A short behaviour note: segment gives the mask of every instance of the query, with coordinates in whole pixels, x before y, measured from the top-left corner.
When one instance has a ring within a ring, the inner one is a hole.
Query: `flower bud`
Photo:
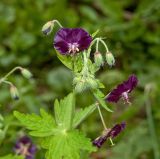
[[[11,96],[14,100],[18,100],[19,98],[19,94],[17,88],[13,85],[11,85],[10,88],[10,92]]]
[[[81,82],[81,77],[80,76],[76,76],[73,80],[73,84],[76,85],[77,83]]]
[[[87,81],[88,86],[89,84],[90,89],[96,89],[98,86],[98,84],[96,80],[92,78],[88,78]]]
[[[42,33],[45,35],[49,35],[52,31],[54,25],[53,21],[48,21],[47,23],[43,25],[42,29]]]
[[[82,79],[79,83],[76,84],[75,89],[76,92],[80,93],[86,90],[87,89],[87,85],[85,80]]]
[[[26,78],[29,79],[33,76],[31,72],[28,70],[24,68],[22,68],[21,71],[22,75]]]
[[[94,60],[96,65],[100,67],[101,66],[104,64],[103,58],[100,52],[99,53],[98,51],[94,53]]]
[[[115,60],[113,54],[110,52],[106,52],[106,60],[109,66],[113,66],[115,64]]]

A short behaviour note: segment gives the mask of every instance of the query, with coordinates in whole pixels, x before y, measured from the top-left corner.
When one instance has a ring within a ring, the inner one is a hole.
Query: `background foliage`
[[[127,78],[129,74],[134,73],[139,77],[139,86],[132,95],[131,99],[133,104],[130,107],[124,106],[122,102],[111,106],[116,112],[112,114],[105,111],[103,112],[108,126],[112,126],[116,122],[126,120],[127,124],[126,130],[115,142],[117,146],[111,147],[106,145],[96,153],[90,157],[94,159],[101,159],[105,158],[116,159],[153,159],[154,154],[159,152],[153,150],[156,144],[153,139],[153,128],[147,124],[150,122],[145,109],[149,106],[152,110],[153,119],[157,136],[156,140],[160,144],[160,110],[159,106],[160,100],[160,79],[159,66],[160,56],[159,52],[160,48],[160,4],[159,0],[100,0],[44,0],[34,0],[36,1],[26,0],[21,1],[17,0],[0,0],[0,7],[0,75],[2,76],[15,66],[20,65],[29,69],[34,74],[34,78],[30,81],[23,79],[18,72],[13,76],[9,78],[17,87],[20,93],[20,101],[13,101],[10,96],[7,86],[1,84],[0,93],[0,114],[5,118],[1,123],[1,127],[7,131],[0,132],[0,138],[3,139],[0,146],[0,156],[7,154],[12,152],[12,148],[17,138],[26,131],[19,126],[15,130],[15,125],[18,125],[17,120],[14,119],[12,115],[13,110],[18,110],[22,112],[39,112],[40,107],[52,112],[54,99],[63,97],[71,91],[72,87],[72,75],[67,68],[64,67],[57,58],[54,50],[52,46],[53,40],[53,34],[47,38],[41,34],[41,28],[46,21],[54,19],[58,19],[64,27],[82,27],[92,33],[99,29],[100,31],[98,35],[106,38],[110,50],[115,55],[116,61],[116,65],[111,69],[105,65],[97,75],[101,81],[105,83],[107,90],[103,90],[105,94],[118,83]],[[94,112],[92,116],[88,118],[81,128],[93,139],[101,134],[102,126],[97,112]],[[78,96],[77,108],[91,104],[93,100],[87,91]],[[151,88],[150,94],[145,96],[145,88]],[[42,152],[37,152],[37,158],[43,158]],[[58,30],[55,26],[54,31]]]

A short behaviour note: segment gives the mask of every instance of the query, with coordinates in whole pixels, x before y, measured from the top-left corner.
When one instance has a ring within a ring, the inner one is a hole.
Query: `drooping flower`
[[[104,144],[107,139],[112,138],[112,139],[119,135],[125,128],[126,125],[125,122],[121,122],[123,123],[117,124],[112,128],[110,129],[106,129],[103,133],[102,135],[97,138],[92,142],[93,144],[94,145],[98,147],[99,148]]]
[[[117,88],[113,89],[106,97],[106,101],[111,102],[116,102],[114,103],[118,102],[121,97],[122,97],[125,102],[129,104],[130,104],[129,97],[128,98],[128,93],[132,92],[133,89],[137,86],[138,82],[138,80],[136,76],[135,75],[131,75],[128,79],[129,80],[125,81],[117,86]]]
[[[34,158],[36,151],[36,147],[32,142],[30,138],[26,136],[24,136],[20,138],[16,143],[14,148],[14,152],[18,155],[21,155],[25,157],[25,159],[34,159]]]
[[[74,54],[78,52],[80,52],[88,48],[92,40],[92,37],[89,35],[90,34],[83,29],[79,28],[70,29],[72,28],[61,28],[56,34],[54,40],[54,45],[55,49],[59,51],[60,53],[64,55],[69,54]]]

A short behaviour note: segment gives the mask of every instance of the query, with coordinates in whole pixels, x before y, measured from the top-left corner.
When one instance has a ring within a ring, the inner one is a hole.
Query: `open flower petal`
[[[118,102],[119,100],[123,95],[124,93],[125,97],[124,95],[125,100],[129,100],[127,98],[129,97],[127,96],[128,94],[129,93],[137,86],[138,82],[138,80],[136,76],[135,75],[131,75],[128,79],[128,80],[123,82],[123,83],[118,85],[117,88],[113,89],[108,95],[107,94],[106,101],[111,102]]]
[[[62,54],[74,54],[78,52],[82,51],[88,48],[92,40],[92,39],[88,32],[87,33],[84,29],[78,28],[71,29],[69,28],[61,28],[56,34],[54,40],[54,46],[56,50],[57,50]]]
[[[125,128],[126,127],[126,123],[125,122],[121,122],[123,123],[117,124],[112,128],[110,129],[106,129],[104,133],[100,136],[97,138],[92,142],[93,144],[94,145],[99,148],[103,145],[108,138],[112,138],[112,139],[119,135]]]

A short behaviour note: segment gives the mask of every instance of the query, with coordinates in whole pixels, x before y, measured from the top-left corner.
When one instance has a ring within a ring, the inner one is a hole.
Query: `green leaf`
[[[1,157],[0,158],[1,159],[24,159],[24,157],[22,156],[12,155],[11,154]]]
[[[55,120],[57,124],[57,125],[61,124],[60,117],[61,110],[60,105],[58,100],[56,99],[54,103],[54,110]]]
[[[81,53],[77,54],[76,54],[75,58],[72,56],[67,55],[63,55],[56,51],[57,56],[60,61],[67,67],[72,70],[73,70],[73,61],[72,63],[73,59],[75,64],[74,65],[74,71],[76,72],[81,71],[83,65],[82,61],[82,57]]]
[[[55,129],[55,122],[52,116],[50,115],[42,109],[40,111],[40,115],[42,116],[39,116],[35,114],[26,114],[28,115],[15,111],[14,110],[14,115],[22,124],[23,125],[28,129],[31,130],[30,133],[30,135],[34,136],[43,137],[52,135],[56,133],[57,131],[57,129]]]
[[[47,137],[41,144],[42,144],[41,146],[49,150],[47,151],[46,155],[46,158],[49,159],[62,159],[63,157],[66,159],[79,159],[80,157],[80,151],[83,150],[89,151],[89,152],[97,150],[92,146],[90,139],[86,138],[83,134],[76,130],[72,130],[74,131],[65,132],[65,131],[57,135],[50,138],[51,137]]]
[[[63,159],[61,158],[70,159],[79,159],[81,150],[85,150],[89,152],[93,151],[95,150],[90,139],[86,138],[85,135],[78,131],[73,129],[73,118],[75,121],[76,126],[78,124],[93,111],[95,106],[91,106],[87,108],[80,112],[80,114],[77,114],[75,118],[74,118],[75,114],[75,100],[74,93],[70,93],[70,94],[60,101],[56,100],[54,104],[55,122],[52,116],[47,113],[43,110],[40,111],[40,115],[31,114],[31,115],[28,114],[26,115],[22,113],[15,111],[14,114],[27,129],[31,130],[30,134],[34,136],[41,137],[41,144],[42,148],[47,149],[46,156],[47,159]]]
[[[60,121],[60,126],[62,126],[64,128],[69,130],[72,126],[73,118],[73,114],[75,110],[74,111],[75,107],[75,98],[73,93],[70,93],[69,95],[62,100],[60,100],[59,105],[56,101],[56,107],[57,107],[55,111],[57,111],[58,107],[58,104],[60,108],[59,109],[56,116],[56,121],[58,118],[59,123]]]
[[[99,32],[99,29],[97,30],[93,33],[91,34],[93,35],[91,35],[93,39]]]
[[[106,103],[104,99],[105,96],[100,90],[96,89],[98,90],[94,90],[93,93],[96,99],[100,104],[103,108],[110,112],[114,112],[109,108],[108,107],[106,104]]]
[[[89,106],[84,108],[85,109],[80,109],[75,115],[73,121],[73,127],[75,128],[84,120],[96,109],[96,104],[93,104]]]

